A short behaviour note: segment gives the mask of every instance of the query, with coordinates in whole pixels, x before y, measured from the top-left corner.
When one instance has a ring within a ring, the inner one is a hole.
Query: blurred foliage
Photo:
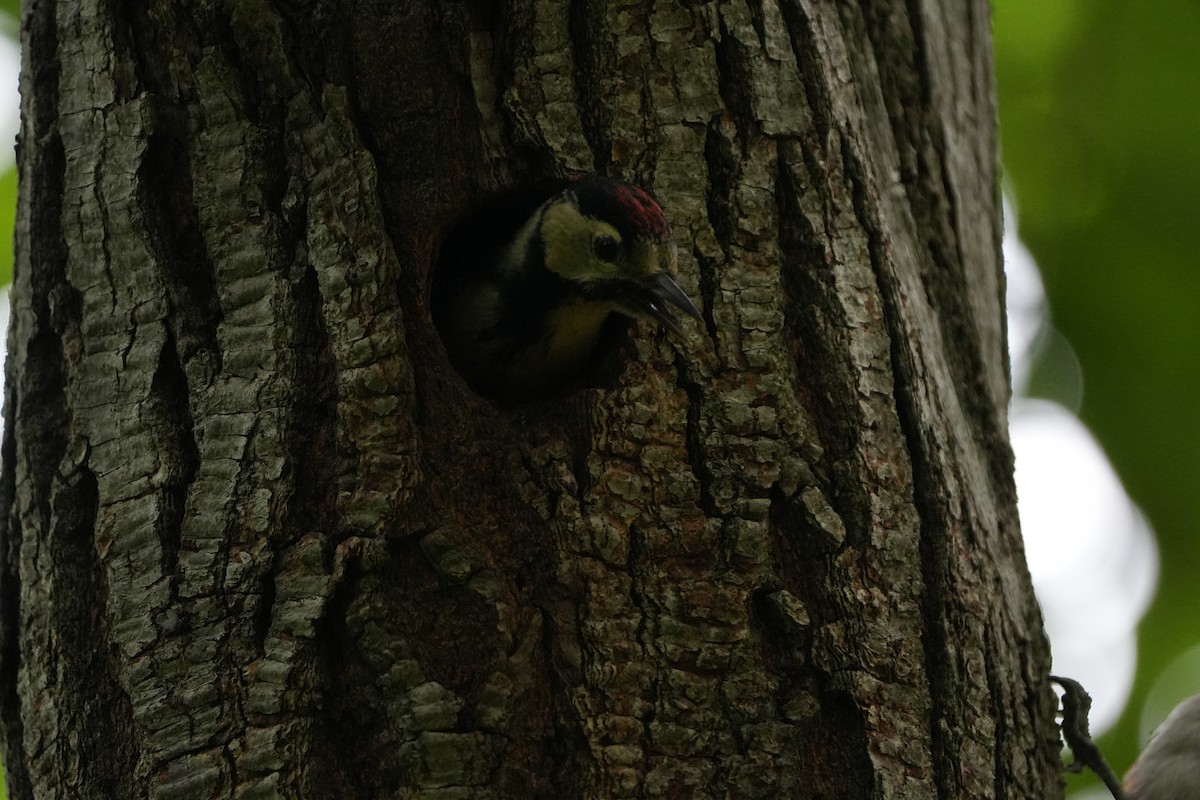
[[[1122,774],[1136,754],[1139,714],[1145,696],[1166,665],[1198,642],[1196,572],[1200,567],[1200,538],[1194,531],[1200,510],[1200,192],[1200,4],[1192,0],[1160,0],[1154,3],[1074,0],[994,0],[994,23],[1004,164],[1008,185],[1015,195],[1020,233],[1042,270],[1054,323],[1076,349],[1085,384],[1079,414],[1099,439],[1131,495],[1147,515],[1158,536],[1163,568],[1157,595],[1140,628],[1138,670],[1133,696],[1118,724],[1099,741],[1117,772]]]
[[[0,174],[0,287],[6,287],[12,282],[13,257],[13,234],[15,222],[17,187],[17,173],[14,167]]]
[[[17,173],[14,165],[0,174],[0,289],[8,286],[12,280],[13,256],[13,234],[15,218],[17,191]],[[16,40],[18,34],[19,4],[16,0],[0,0],[0,34]],[[13,142],[0,142],[0,147],[11,149]],[[3,786],[0,782],[0,800],[4,798]]]

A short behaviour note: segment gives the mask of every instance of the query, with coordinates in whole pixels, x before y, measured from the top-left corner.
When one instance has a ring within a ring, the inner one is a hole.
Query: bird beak
[[[684,337],[685,333],[678,318],[672,309],[672,306],[698,320],[702,319],[699,311],[668,272],[660,272],[642,281],[641,285],[646,291],[638,295],[637,304],[642,312],[678,336]]]

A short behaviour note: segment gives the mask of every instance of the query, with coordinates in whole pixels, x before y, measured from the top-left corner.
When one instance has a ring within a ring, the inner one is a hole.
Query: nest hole
[[[452,316],[455,298],[469,285],[495,266],[520,229],[544,202],[565,189],[570,182],[562,179],[537,183],[493,193],[472,204],[454,217],[440,236],[429,280],[429,305],[433,320],[446,351],[448,362],[474,393],[502,406],[521,405],[562,396],[579,389],[614,385],[627,355],[632,320],[620,314],[611,314],[603,326],[597,345],[580,369],[554,385],[526,393],[508,386],[498,386],[474,373],[463,352],[465,345],[455,340]]]

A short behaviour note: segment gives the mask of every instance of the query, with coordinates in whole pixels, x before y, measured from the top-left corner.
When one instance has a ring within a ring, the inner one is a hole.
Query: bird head
[[[634,186],[612,179],[592,176],[582,179],[548,201],[538,223],[546,268],[574,286],[584,300],[605,305],[635,318],[646,319],[682,336],[683,330],[675,309],[699,319],[700,313],[675,280],[676,253],[669,226],[661,207],[649,194]]]
[[[519,402],[553,393],[581,373],[600,351],[603,330],[613,311],[652,322],[681,337],[685,334],[677,312],[700,319],[700,312],[675,281],[676,253],[667,219],[658,203],[643,190],[613,179],[591,176],[578,180],[535,208],[510,202],[469,218],[453,230],[439,258],[431,305],[451,362],[478,393],[503,402]],[[526,214],[532,211],[515,232],[509,224]]]

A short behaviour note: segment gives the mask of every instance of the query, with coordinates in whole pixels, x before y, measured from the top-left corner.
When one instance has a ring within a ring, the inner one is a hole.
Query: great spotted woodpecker
[[[518,402],[550,394],[573,378],[589,361],[597,347],[603,325],[613,312],[652,322],[682,337],[684,330],[672,307],[699,320],[699,311],[675,280],[676,256],[667,218],[659,204],[641,188],[613,179],[589,175],[546,200],[500,242],[459,242],[452,263],[438,265],[452,274],[436,276],[433,311],[451,362],[477,392],[502,401]],[[458,229],[454,236],[471,237],[474,231]]]

